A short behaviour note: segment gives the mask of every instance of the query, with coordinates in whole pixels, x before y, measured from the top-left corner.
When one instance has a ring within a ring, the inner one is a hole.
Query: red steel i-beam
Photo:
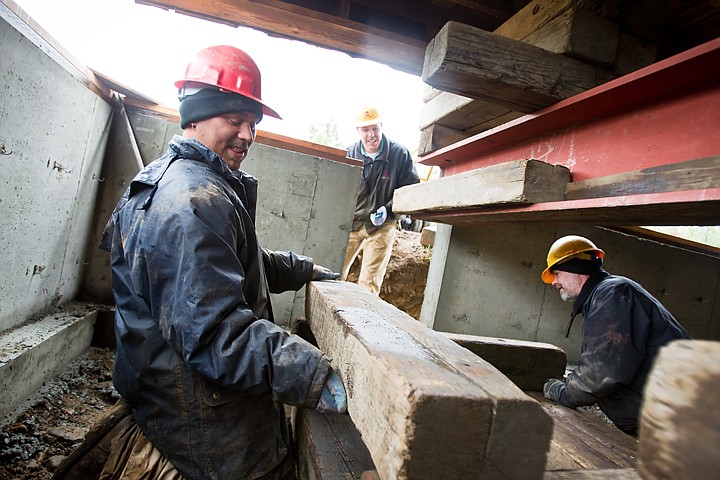
[[[445,176],[509,161],[532,158],[571,168],[573,182],[652,167],[720,155],[720,42],[719,38],[560,102],[554,105],[474,136],[422,158],[419,163],[441,167]]]

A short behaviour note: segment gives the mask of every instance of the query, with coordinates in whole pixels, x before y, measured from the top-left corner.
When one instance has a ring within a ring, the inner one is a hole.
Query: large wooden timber
[[[628,195],[649,194],[663,192],[720,188],[720,155],[700,159],[659,166],[571,183],[567,185],[566,200],[572,200],[586,198],[597,198]]]
[[[537,401],[530,398],[494,367],[454,342],[354,284],[346,282],[311,282],[306,289],[306,317],[319,346],[332,360],[333,367],[339,372],[348,391],[348,411],[370,452],[382,480],[428,478],[541,479],[545,469],[546,455],[552,433],[552,421]],[[522,438],[522,448],[518,448],[518,440]]]
[[[554,471],[545,473],[543,480],[643,480],[635,469],[603,469],[601,470],[586,470],[564,471]]]
[[[341,51],[357,57],[366,58],[392,66],[402,71],[417,75],[421,67],[426,42],[387,30],[356,22],[287,2],[244,0],[136,0],[136,3],[151,5],[233,26],[242,25],[268,32],[274,32],[282,36]]]
[[[530,113],[597,86],[614,78],[613,74],[607,70],[518,41],[456,22],[448,22],[428,45],[425,56],[422,77],[424,81],[435,88],[473,98],[491,101],[517,111]]]
[[[645,390],[640,422],[640,442],[638,470],[644,480],[674,479],[695,480],[716,478],[720,469],[720,457],[717,452],[720,441],[720,415],[717,410],[720,399],[720,341],[683,340],[674,342],[662,348],[656,360]]]
[[[469,350],[494,366],[523,390],[532,390],[541,391],[545,381],[549,378],[560,378],[564,376],[567,363],[566,353],[559,347],[545,343],[444,332],[445,335],[459,345]]]
[[[298,470],[299,480],[345,480],[360,479],[365,471],[374,470],[375,466],[361,437],[348,415],[322,414],[313,409],[296,409],[294,434],[298,450]]]
[[[561,471],[635,468],[639,445],[638,440],[624,433],[594,413],[581,408],[571,408],[560,405],[544,398],[541,392],[527,392],[529,396],[536,399],[554,420],[553,434],[546,467],[546,471]]]
[[[405,187],[396,190],[393,199],[393,208],[394,212],[414,215],[421,212],[446,211],[491,206],[524,204],[562,200],[565,198],[565,191],[570,178],[569,168],[552,165],[536,160],[521,160],[513,162],[509,162]]]

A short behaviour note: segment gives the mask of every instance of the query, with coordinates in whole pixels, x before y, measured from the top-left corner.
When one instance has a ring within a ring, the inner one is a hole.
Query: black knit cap
[[[592,260],[588,260],[577,258],[572,258],[566,261],[556,264],[549,270],[552,272],[559,270],[571,273],[590,275],[595,272],[600,270],[602,267],[602,263],[601,259]]]
[[[209,88],[204,88],[196,93],[186,97],[181,101],[179,109],[181,128],[185,128],[191,123],[229,113],[238,113],[244,111],[248,111],[257,114],[259,118],[258,123],[262,118],[262,104],[249,98],[235,93],[227,92],[223,92],[217,89]]]

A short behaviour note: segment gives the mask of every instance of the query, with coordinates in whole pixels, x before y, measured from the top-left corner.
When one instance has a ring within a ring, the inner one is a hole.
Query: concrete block
[[[51,377],[81,355],[90,345],[97,311],[83,304],[72,304],[53,314],[47,316],[41,320],[25,325],[4,333],[0,337],[0,390],[2,394],[0,405],[0,422],[4,423],[6,417],[11,418],[19,407],[35,393]]]

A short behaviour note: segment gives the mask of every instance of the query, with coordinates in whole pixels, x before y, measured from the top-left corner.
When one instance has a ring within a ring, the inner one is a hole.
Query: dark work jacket
[[[352,230],[357,232],[364,224],[369,234],[381,227],[373,225],[370,220],[370,214],[376,212],[380,207],[385,206],[388,214],[386,222],[395,220],[392,208],[393,193],[396,189],[404,186],[419,183],[419,178],[409,150],[401,145],[388,139],[382,134],[380,154],[374,160],[362,154],[362,144],[361,140],[347,148],[348,157],[364,161],[363,176],[357,197],[356,209],[354,215]]]
[[[313,408],[317,404],[330,364],[318,349],[298,337],[290,335],[273,323],[269,294],[302,287],[311,278],[313,263],[309,258],[289,253],[270,252],[259,247],[254,226],[257,181],[246,173],[230,171],[221,159],[198,141],[175,136],[166,154],[138,173],[114,211],[102,243],[105,248],[112,242],[111,263],[115,302],[117,351],[113,381],[119,393],[126,399],[138,424],[157,449],[165,455],[184,477],[191,479],[254,479],[270,473],[289,453],[289,437],[282,403]]]
[[[577,366],[566,378],[565,387],[561,392],[559,402],[567,406],[573,407],[597,404],[617,427],[630,433],[637,429],[643,391],[654,360],[660,348],[674,340],[691,338],[685,330],[664,306],[638,283],[625,277],[612,275],[601,269],[589,277],[573,305],[573,317],[579,313],[583,316],[581,354]]]

